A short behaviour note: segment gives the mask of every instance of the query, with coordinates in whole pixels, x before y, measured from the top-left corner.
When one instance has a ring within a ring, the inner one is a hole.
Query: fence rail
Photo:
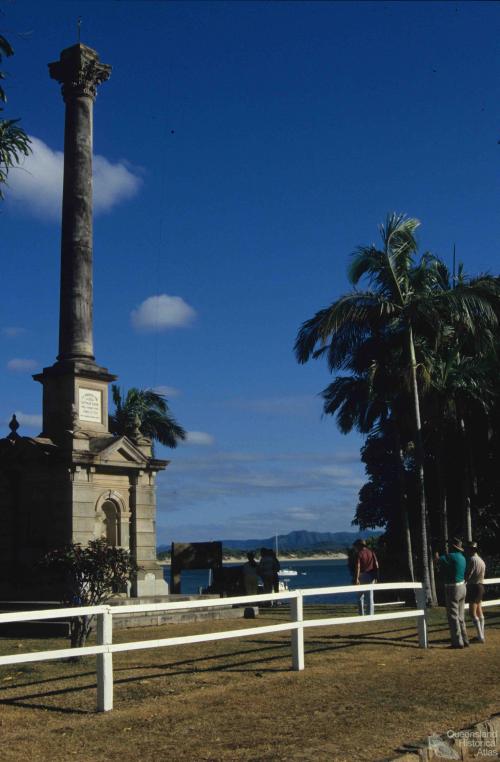
[[[77,648],[69,648],[12,655],[0,656],[0,666],[61,659],[79,656],[97,655],[97,711],[110,711],[113,707],[113,653],[213,641],[289,631],[291,635],[292,659],[292,670],[304,670],[304,628],[331,626],[408,618],[416,618],[419,646],[427,648],[427,632],[425,594],[421,583],[402,582],[328,587],[297,590],[259,595],[255,603],[290,601],[290,621],[284,623],[237,629],[205,634],[136,641],[117,644],[113,643],[113,615],[126,613],[133,614],[141,612],[172,611],[228,606],[244,605],[249,606],[254,602],[254,597],[242,596],[215,599],[131,605],[78,607],[0,614],[0,624],[55,619],[80,616],[97,616],[96,645]],[[304,619],[303,600],[311,596],[356,593],[361,593],[376,590],[415,590],[417,608],[363,616],[346,616],[311,619]],[[483,606],[500,605],[500,599],[483,602]],[[500,578],[487,579],[484,584],[500,584]]]
[[[481,604],[482,608],[492,606],[496,606],[500,605],[500,599],[493,599],[489,600],[483,600]],[[500,585],[500,577],[496,578],[489,578],[484,580],[484,585]]]

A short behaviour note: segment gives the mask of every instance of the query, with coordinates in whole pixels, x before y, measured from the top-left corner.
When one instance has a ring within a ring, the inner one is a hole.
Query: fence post
[[[427,624],[426,595],[422,585],[420,588],[416,589],[415,593],[417,606],[419,609],[423,609],[424,615],[418,617],[417,621],[418,627],[419,647],[424,648],[428,648]]]
[[[105,652],[97,655],[97,711],[101,712],[113,710],[113,658],[112,653]],[[112,645],[112,615],[110,609],[104,613],[97,615],[97,645]]]
[[[292,669],[298,671],[304,670],[304,630],[302,625],[303,619],[303,599],[301,591],[297,590],[297,596],[291,599],[291,613],[292,621],[300,623],[299,627],[292,631],[291,639],[292,651]]]

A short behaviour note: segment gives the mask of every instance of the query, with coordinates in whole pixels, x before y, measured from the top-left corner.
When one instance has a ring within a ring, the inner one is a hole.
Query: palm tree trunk
[[[420,516],[422,567],[422,579],[428,606],[435,605],[436,600],[432,593],[430,574],[427,526],[427,512],[425,492],[424,455],[421,426],[420,404],[416,368],[416,356],[411,325],[408,325],[408,344],[410,359],[411,382],[415,429],[414,437],[415,441],[415,458],[417,477],[417,488]]]
[[[407,562],[410,579],[413,582],[415,578],[414,574],[413,555],[411,535],[408,513],[407,497],[406,493],[405,484],[404,456],[402,451],[399,433],[395,426],[394,436],[395,436],[396,451],[398,454],[398,473],[399,489],[404,533],[407,558]]]
[[[402,512],[403,514],[403,524],[405,536],[405,542],[407,557],[407,561],[410,579],[413,583],[415,577],[414,573],[413,556],[411,534],[408,513],[406,501],[403,504]]]
[[[443,469],[442,465],[444,452],[444,447],[443,438],[441,435],[439,446],[438,456],[436,464],[439,499],[439,503],[441,523],[441,528],[443,548],[446,553],[448,553],[449,547],[449,534],[448,523],[447,500],[447,496],[445,479],[443,475]]]
[[[471,542],[472,540],[471,498],[470,500],[471,488],[471,484],[469,462],[465,421],[463,416],[459,411],[459,426],[461,445],[463,460],[463,493],[464,527],[467,541]]]
[[[444,489],[442,496],[442,500],[441,504],[442,508],[442,527],[443,543],[445,552],[448,553],[449,551],[449,536],[448,523],[447,500],[447,495]]]
[[[429,554],[431,559],[431,563],[429,565],[430,576],[431,586],[431,592],[433,600],[437,603],[437,595],[435,575],[434,565],[432,562],[433,554],[433,550],[432,546],[429,546]]]
[[[465,522],[466,538],[468,542],[472,542],[472,525],[471,508],[471,504],[470,497],[467,495],[465,503]]]

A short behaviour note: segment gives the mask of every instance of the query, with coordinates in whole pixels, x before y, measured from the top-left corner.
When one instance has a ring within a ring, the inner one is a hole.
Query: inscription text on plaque
[[[83,421],[101,423],[102,414],[101,411],[101,391],[93,389],[79,388],[79,419]]]

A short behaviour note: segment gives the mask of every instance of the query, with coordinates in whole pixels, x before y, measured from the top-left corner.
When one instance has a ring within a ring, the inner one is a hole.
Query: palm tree
[[[150,389],[144,390],[132,388],[123,396],[119,386],[112,384],[112,396],[115,407],[114,413],[109,416],[109,429],[111,433],[118,435],[124,435],[133,439],[137,437],[138,432],[152,441],[157,441],[171,448],[177,447],[178,442],[186,439],[186,432],[175,420],[170,412],[166,398]]]
[[[3,199],[3,187],[7,182],[9,170],[19,165],[22,158],[27,156],[32,152],[30,138],[26,133],[18,124],[18,119],[6,119],[0,118],[0,200]],[[4,36],[0,35],[0,63],[2,63],[3,57],[8,57],[13,55],[14,51],[8,40]],[[7,100],[6,94],[1,84],[1,82],[5,77],[4,73],[0,71],[0,102],[4,104]],[[0,105],[0,113],[4,108]]]
[[[446,544],[446,497],[445,480],[441,474],[447,430],[459,445],[461,465],[463,526],[467,540],[472,541],[472,528],[471,505],[474,493],[473,444],[470,437],[469,424],[476,418],[488,416],[494,399],[492,384],[493,380],[487,372],[487,368],[482,357],[469,357],[453,349],[447,352],[443,351],[437,356],[433,365],[431,382],[434,413],[434,421],[431,417],[428,423],[436,443],[436,464],[443,508],[443,532]]]
[[[444,328],[439,332],[438,339],[428,356],[430,386],[429,390],[431,417],[427,424],[432,438],[436,441],[435,456],[441,505],[443,538],[446,546],[448,539],[446,496],[446,487],[442,472],[442,464],[447,431],[460,444],[461,455],[463,527],[468,541],[472,540],[471,502],[476,491],[472,456],[473,450],[469,429],[471,422],[478,418],[487,418],[494,399],[494,377],[491,373],[491,361],[495,353],[495,320],[478,317],[479,330],[470,331],[459,312],[453,311],[444,316]],[[452,278],[448,269],[442,261],[436,260],[437,288],[444,294],[455,291],[459,298],[480,298],[499,313],[499,296],[498,281],[487,274],[471,279],[464,274],[463,264],[459,265],[456,278]]]
[[[414,580],[413,554],[406,491],[406,474],[402,436],[408,427],[404,414],[395,415],[395,411],[403,411],[407,405],[408,397],[401,388],[401,379],[398,370],[400,366],[399,349],[392,336],[386,335],[373,336],[355,351],[344,367],[352,372],[350,376],[338,376],[321,394],[324,400],[324,413],[328,415],[336,415],[337,426],[344,435],[356,428],[360,433],[389,436],[393,444],[398,480],[400,507],[406,552],[406,561],[410,578]]]
[[[434,339],[445,324],[444,316],[452,315],[454,323],[459,323],[472,335],[497,319],[487,295],[478,290],[470,289],[465,293],[457,289],[446,291],[439,287],[439,259],[424,253],[419,262],[415,262],[417,247],[415,232],[420,222],[401,214],[392,213],[380,228],[382,249],[373,245],[360,247],[354,254],[348,272],[350,282],[356,287],[362,278],[367,278],[370,289],[363,291],[355,289],[318,312],[301,326],[295,344],[296,357],[301,364],[325,355],[331,372],[345,368],[354,354],[375,336],[381,335],[397,339],[401,348],[401,371],[407,376],[412,410],[414,454],[420,525],[422,577],[428,603],[433,603],[430,577],[421,411],[420,390],[427,368],[417,361],[417,350],[422,341]]]

